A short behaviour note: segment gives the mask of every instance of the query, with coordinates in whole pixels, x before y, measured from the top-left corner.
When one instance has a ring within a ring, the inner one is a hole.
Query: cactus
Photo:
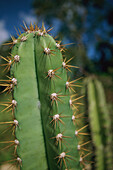
[[[88,87],[88,102],[89,114],[91,130],[93,142],[93,144],[95,148],[95,166],[97,170],[111,169],[111,170],[113,169],[112,156],[112,149],[111,151],[112,146],[112,142],[111,127],[111,123],[108,110],[107,107],[105,97],[104,90],[102,85],[101,82],[96,79],[92,80],[93,79],[89,79],[87,87]]]
[[[85,96],[78,95],[75,91],[75,88],[80,86],[78,82],[80,78],[70,81],[67,74],[73,69],[78,69],[78,67],[69,64],[72,58],[68,60],[61,55],[65,50],[64,46],[60,44],[60,41],[56,42],[49,34],[50,29],[46,30],[43,23],[42,28],[40,28],[31,24],[28,28],[25,23],[24,26],[25,33],[19,35],[18,39],[12,38],[12,42],[8,44],[14,45],[11,55],[9,58],[0,57],[7,61],[5,71],[10,70],[10,76],[8,76],[6,80],[0,80],[1,86],[5,86],[5,88],[2,92],[8,93],[12,94],[8,100],[0,103],[4,108],[1,112],[12,112],[12,120],[8,122],[0,122],[0,125],[5,124],[12,125],[14,140],[1,141],[0,144],[8,145],[1,150],[11,149],[9,148],[14,147],[14,159],[6,161],[17,164],[21,169],[26,170],[40,169],[41,170],[48,169],[53,170],[62,169],[76,169],[78,170],[86,167],[87,163],[87,158],[90,154],[90,151],[86,149],[88,144],[91,141],[83,141],[82,136],[90,135],[85,132],[88,125],[81,127],[76,122],[83,116],[79,111],[79,107],[82,107],[81,99]]]

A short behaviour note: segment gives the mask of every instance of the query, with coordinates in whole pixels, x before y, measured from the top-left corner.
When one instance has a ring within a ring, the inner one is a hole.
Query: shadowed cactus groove
[[[67,73],[74,69],[78,69],[78,67],[70,65],[71,57],[69,60],[63,57],[62,54],[65,50],[64,46],[54,40],[53,37],[48,34],[51,29],[46,30],[43,23],[41,28],[31,24],[29,28],[24,23],[24,29],[25,33],[18,35],[18,39],[12,38],[12,42],[8,44],[14,45],[11,56],[6,58],[0,57],[7,62],[4,68],[2,64],[3,71],[10,71],[10,76],[7,76],[7,80],[0,80],[0,85],[5,87],[2,93],[8,93],[12,94],[9,100],[0,103],[4,108],[1,112],[12,112],[12,120],[8,122],[1,122],[0,125],[4,124],[11,125],[13,129],[14,140],[2,141],[1,144],[7,144],[3,149],[4,151],[14,146],[14,152],[15,158],[11,160],[6,160],[7,162],[16,163],[22,170],[34,170],[38,169],[43,170],[49,169],[52,170],[56,170],[60,169],[64,170],[68,169],[79,170],[86,167],[87,163],[87,156],[89,156],[91,152],[84,147],[91,141],[83,141],[81,137],[89,135],[86,130],[88,125],[81,127],[76,123],[81,116],[78,109],[83,106],[81,99],[85,96],[78,95],[75,89],[82,86],[79,83],[80,78],[70,81]]]

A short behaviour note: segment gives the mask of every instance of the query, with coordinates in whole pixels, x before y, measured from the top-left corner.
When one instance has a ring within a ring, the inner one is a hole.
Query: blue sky
[[[36,18],[36,17],[32,8],[32,1],[34,0],[18,0],[20,1],[12,0],[2,0],[0,3],[0,44],[6,40],[11,36],[9,35],[15,35],[16,33],[15,29],[14,27],[18,28],[19,26],[19,29],[21,24],[22,26],[23,19],[28,25],[32,20],[32,23],[37,21]]]

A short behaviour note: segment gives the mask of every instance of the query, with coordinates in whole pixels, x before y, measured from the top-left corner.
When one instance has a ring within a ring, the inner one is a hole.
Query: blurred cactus
[[[97,170],[112,170],[113,168],[113,164],[112,160],[113,156],[112,151],[112,143],[111,126],[111,122],[105,98],[104,90],[102,85],[101,82],[94,78],[94,79],[89,78],[88,80],[87,78],[88,86],[87,84],[88,96],[88,107],[90,123],[92,137],[93,143],[95,150],[95,166]]]
[[[29,28],[24,24],[25,33],[21,34],[18,33],[19,39],[12,37],[12,42],[7,44],[14,45],[11,55],[8,58],[0,57],[7,62],[5,69],[3,63],[1,66],[5,72],[10,70],[10,76],[7,76],[7,80],[0,80],[0,85],[4,88],[2,92],[12,94],[4,102],[0,102],[0,105],[5,108],[0,113],[7,112],[12,113],[12,120],[4,122],[0,122],[0,125],[6,125],[11,127],[14,140],[9,139],[6,141],[1,141],[0,143],[2,147],[0,151],[6,151],[12,147],[14,147],[14,159],[6,161],[9,162],[14,163],[24,170],[33,170],[38,169],[42,170],[47,169],[53,170],[62,169],[76,169],[78,170],[84,168],[88,165],[87,160],[87,156],[89,156],[91,152],[86,148],[90,141],[83,141],[81,137],[89,135],[86,131],[87,125],[80,127],[82,115],[79,111],[79,107],[83,106],[81,99],[85,96],[78,95],[75,91],[77,87],[81,86],[77,83],[80,78],[70,81],[68,74],[74,68],[79,68],[68,63],[72,60],[72,58],[68,60],[62,57],[62,54],[65,50],[64,46],[60,44],[60,40],[56,42],[48,33],[52,29],[46,30],[43,23],[42,28],[40,28],[31,24]]]

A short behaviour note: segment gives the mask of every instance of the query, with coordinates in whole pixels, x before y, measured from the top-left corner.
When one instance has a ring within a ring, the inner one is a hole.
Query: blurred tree
[[[104,72],[109,72],[108,68],[109,69],[111,67],[113,67],[113,60],[112,62],[113,58],[113,57],[111,57],[113,54],[113,45],[110,44],[110,43],[102,41],[101,41],[97,43],[96,49],[99,57],[98,62],[95,63],[98,63],[100,70]]]
[[[113,31],[113,16],[112,18],[113,10],[113,1],[109,0],[56,0],[34,0],[33,6],[37,15],[39,21],[43,20],[46,23],[50,25],[54,25],[59,32],[62,37],[64,37],[64,41],[74,42],[78,45],[79,44],[81,44],[81,48],[83,48],[85,55],[81,56],[81,53],[78,54],[78,56],[82,62],[83,71],[86,67],[88,59],[87,56],[92,60],[92,66],[88,65],[87,70],[88,71],[92,72],[92,70],[99,71],[103,71],[108,72],[109,68],[109,64],[113,61],[112,56],[113,58],[113,50],[111,50],[111,46],[113,45],[113,37],[112,39]],[[73,50],[73,54],[75,53],[77,49],[75,47],[75,50]],[[93,62],[95,63],[95,70],[94,67]]]
[[[6,45],[1,45],[0,48],[0,55],[6,57],[8,55],[10,55],[8,54],[12,51],[11,50],[10,46]],[[11,41],[11,40],[10,39],[10,41]],[[1,60],[1,59],[0,58],[0,60]]]

